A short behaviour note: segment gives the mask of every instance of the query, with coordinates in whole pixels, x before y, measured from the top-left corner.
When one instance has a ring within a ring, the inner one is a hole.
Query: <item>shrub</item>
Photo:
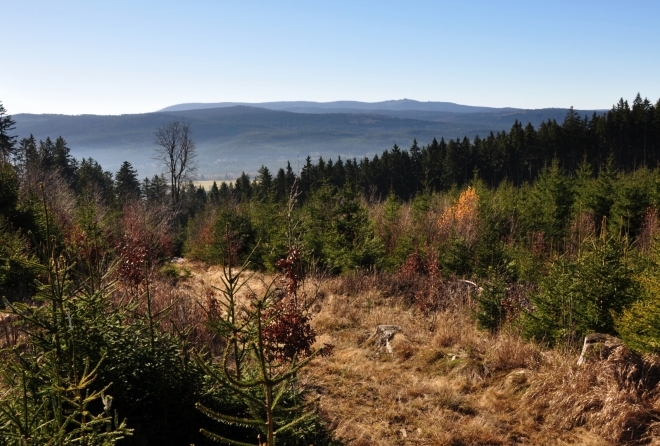
[[[106,358],[106,351],[98,341],[101,331],[97,328],[108,302],[109,291],[107,287],[92,290],[86,287],[76,287],[71,279],[72,265],[66,261],[65,255],[50,240],[50,220],[44,193],[44,208],[47,244],[43,250],[49,254],[46,264],[40,267],[45,282],[39,286],[33,303],[4,302],[23,335],[15,339],[15,344],[2,352],[1,370],[4,394],[0,401],[0,436],[6,441],[13,438],[16,444],[24,444],[28,441],[38,444],[64,444],[111,445],[132,433],[124,421],[120,422],[116,412],[112,413],[111,398],[106,395],[112,383],[98,376]]]
[[[633,349],[642,352],[649,352],[660,353],[660,265],[659,261],[660,247],[660,240],[656,238],[651,248],[650,259],[650,266],[639,279],[641,290],[641,298],[625,309],[621,315],[616,320],[615,326],[622,339]]]
[[[366,209],[362,206],[352,190],[347,187],[337,194],[331,187],[324,187],[311,196],[303,211],[302,240],[306,248],[308,256],[318,260],[319,264],[335,273],[347,272],[360,268],[366,268],[380,264],[383,256],[383,244],[375,235],[373,225],[367,217]]]
[[[507,298],[506,283],[500,277],[494,276],[484,284],[482,293],[477,296],[477,307],[475,310],[475,315],[479,328],[486,329],[490,331],[496,331],[500,326],[504,324],[507,319],[507,313],[505,303]]]
[[[19,231],[13,230],[0,218],[0,298],[5,298],[11,301],[26,299],[36,291],[32,284],[38,273],[38,269],[34,257],[29,249],[29,244],[26,237],[22,236]]]
[[[479,201],[479,197],[473,187],[469,186],[459,197],[456,203],[444,211],[437,222],[444,239],[458,238],[463,240],[466,247],[470,248],[474,246],[478,236],[479,216],[478,209]]]
[[[260,433],[268,446],[274,446],[276,435],[279,444],[296,444],[311,434],[309,427],[315,427],[322,430],[315,419],[314,400],[309,401],[304,386],[298,384],[297,373],[314,358],[331,352],[332,346],[326,344],[321,348],[313,350],[312,346],[316,340],[316,334],[310,323],[309,306],[316,300],[300,289],[302,281],[300,250],[291,247],[288,257],[279,261],[277,266],[284,271],[279,281],[283,288],[276,290],[271,284],[260,297],[248,289],[246,297],[247,302],[238,308],[238,293],[247,286],[247,281],[241,278],[241,273],[245,272],[249,259],[235,273],[229,265],[223,265],[223,299],[216,303],[225,310],[211,315],[210,325],[227,341],[220,368],[206,362],[201,356],[197,356],[198,364],[214,379],[243,403],[246,407],[239,412],[223,413],[216,411],[201,403],[197,404],[198,409],[210,418],[228,425],[251,427]],[[213,440],[227,444],[242,445],[246,443],[201,428],[202,433]],[[300,427],[308,427],[300,432]]]
[[[583,243],[581,255],[575,260],[560,258],[554,261],[547,276],[542,279],[539,292],[532,294],[531,299],[534,309],[525,313],[524,325],[526,336],[552,344],[578,344],[584,335],[593,332],[616,334],[614,319],[623,309],[637,300],[641,294],[638,284],[634,279],[634,270],[630,257],[627,239],[623,238],[604,236],[596,239],[592,238]]]

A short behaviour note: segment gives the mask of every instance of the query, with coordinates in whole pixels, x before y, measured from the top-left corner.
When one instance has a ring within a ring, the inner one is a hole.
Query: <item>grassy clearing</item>
[[[660,392],[656,389],[660,376],[660,363],[656,357],[624,358],[577,367],[578,353],[542,349],[537,345],[521,340],[515,332],[490,333],[477,329],[471,314],[472,297],[469,288],[456,290],[451,304],[433,316],[425,315],[385,290],[383,283],[371,275],[323,280],[313,322],[320,343],[335,344],[334,356],[316,359],[301,379],[321,395],[321,414],[338,437],[350,445],[482,445],[537,444],[569,445],[660,444],[656,437],[660,428]],[[201,288],[216,284],[218,270],[199,264],[187,264],[193,275],[186,283],[198,294]],[[379,324],[395,324],[403,328],[392,340],[393,355],[367,341]],[[253,289],[259,290],[268,277],[255,277]]]
[[[440,281],[443,304],[436,313],[425,314],[408,300],[411,292],[397,275],[378,273],[311,280],[306,283],[310,295],[318,294],[319,299],[313,307],[313,324],[319,345],[329,343],[335,346],[333,356],[316,359],[300,378],[304,386],[313,388],[320,396],[321,415],[338,438],[350,445],[487,445],[530,444],[576,445],[659,444],[660,422],[660,359],[656,356],[639,357],[629,354],[577,367],[578,352],[546,349],[521,339],[513,329],[493,334],[477,328],[473,315],[475,289],[458,281]],[[167,267],[178,274],[164,274],[167,279],[154,286],[156,310],[175,304],[172,317],[163,323],[189,328],[190,341],[219,356],[224,341],[206,330],[204,307],[215,287],[221,288],[221,267],[184,261]],[[369,339],[380,324],[400,326],[403,330],[392,339],[392,356]],[[260,296],[274,277],[256,273],[249,281],[249,289]]]

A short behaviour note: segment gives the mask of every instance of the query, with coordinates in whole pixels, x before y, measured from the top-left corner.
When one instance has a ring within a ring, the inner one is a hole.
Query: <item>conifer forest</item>
[[[167,123],[154,131],[153,153],[165,172],[144,180],[127,160],[117,172],[107,172],[94,158],[74,159],[63,134],[41,140],[15,137],[13,117],[0,105],[0,445],[357,445],[660,444],[660,101],[654,103],[637,95],[631,103],[621,98],[609,111],[582,117],[571,108],[561,123],[551,119],[536,126],[517,121],[509,130],[450,140],[414,141],[410,147],[394,146],[370,158],[292,160],[273,172],[264,166],[253,179],[245,173],[235,181],[214,182],[208,190],[194,184],[195,129],[184,122]],[[579,359],[586,335],[605,335],[596,352]],[[612,355],[603,353],[616,341]]]

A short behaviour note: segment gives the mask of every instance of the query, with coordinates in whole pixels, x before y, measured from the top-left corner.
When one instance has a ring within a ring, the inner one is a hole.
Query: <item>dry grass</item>
[[[324,415],[334,427],[337,435],[353,445],[371,444],[507,444],[510,440],[507,429],[502,428],[498,420],[482,410],[478,399],[474,397],[474,390],[482,386],[490,374],[479,358],[486,353],[485,337],[474,329],[470,319],[448,310],[436,319],[448,324],[438,323],[435,332],[429,331],[429,321],[413,309],[402,304],[393,304],[373,290],[357,296],[329,294],[315,320],[315,329],[323,335],[319,341],[335,343],[335,356],[318,360],[307,372],[323,396],[321,407]],[[375,350],[364,342],[379,324],[399,324],[404,331],[392,340],[394,355]],[[494,354],[491,361],[495,368],[499,367],[499,354]]]
[[[506,445],[510,444],[561,445],[660,444],[654,437],[660,430],[660,391],[656,390],[660,375],[660,361],[656,358],[621,357],[579,368],[576,354],[545,351],[509,332],[493,335],[477,329],[471,317],[469,291],[449,283],[444,293],[454,302],[435,315],[435,322],[396,294],[399,290],[391,277],[374,273],[324,281],[314,321],[319,343],[333,343],[335,348],[334,356],[316,359],[302,379],[322,396],[320,407],[322,416],[345,443],[352,446],[367,445]],[[393,356],[366,341],[380,324],[400,325],[403,330],[392,339]],[[192,264],[193,275],[187,282],[192,289],[215,284],[217,270]]]
[[[467,307],[452,305],[437,314],[435,324],[430,324],[430,319],[389,292],[390,286],[367,274],[360,285],[358,278],[336,279],[326,284],[327,296],[315,321],[315,328],[322,335],[319,341],[334,343],[337,349],[332,357],[318,359],[308,371],[308,377],[322,396],[321,410],[324,417],[334,427],[336,434],[350,445],[413,445],[608,444],[607,440],[592,430],[577,427],[564,429],[551,428],[533,411],[526,412],[521,406],[522,399],[538,375],[552,372],[556,364],[544,360],[545,356],[537,346],[522,341],[514,333],[504,333],[496,336],[477,330]],[[394,355],[378,351],[364,342],[379,324],[398,324],[404,330],[392,340]],[[575,363],[576,357],[566,361]],[[336,292],[348,291],[350,295]]]
[[[590,363],[583,367],[576,367],[557,352],[549,356],[547,369],[536,376],[522,400],[522,408],[544,419],[544,424],[550,428],[565,430],[578,426],[582,426],[599,432],[614,443],[652,444],[660,444],[655,438],[660,432],[660,390],[657,385],[660,380],[660,361],[658,357],[652,356],[641,358],[624,349],[621,354],[612,356],[605,361]]]

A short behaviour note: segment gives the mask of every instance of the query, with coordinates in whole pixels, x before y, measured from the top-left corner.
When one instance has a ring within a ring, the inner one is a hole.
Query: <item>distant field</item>
[[[206,191],[210,191],[212,187],[214,180],[205,180],[203,181],[194,181],[193,184],[197,187],[202,186]],[[228,183],[232,181],[216,180],[215,181],[219,187],[221,183],[226,182]]]

